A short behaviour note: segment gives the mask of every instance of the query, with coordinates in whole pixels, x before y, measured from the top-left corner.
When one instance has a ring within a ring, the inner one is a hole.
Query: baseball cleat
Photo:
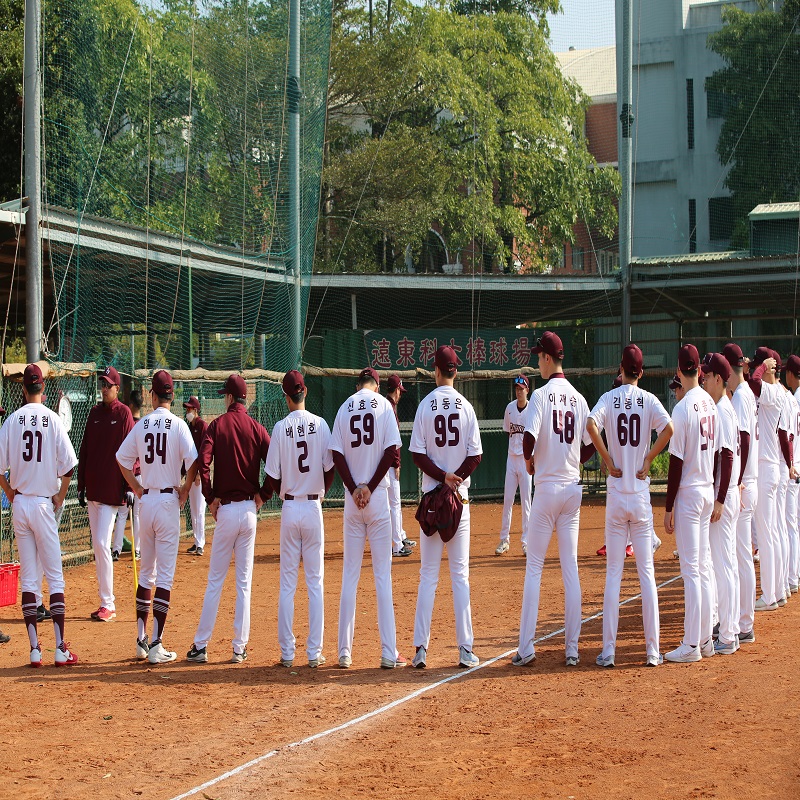
[[[597,656],[596,661],[597,666],[604,668],[611,668],[615,667],[615,659],[614,655],[608,656],[603,656],[602,653]]]
[[[740,644],[755,643],[756,639],[755,635],[753,630],[746,632],[741,632],[738,636],[738,640]]]
[[[282,657],[279,662],[279,665],[285,668],[291,668],[293,665],[293,658],[284,658]]]
[[[176,660],[177,655],[174,651],[170,651],[164,648],[160,640],[151,644],[149,650],[147,658],[150,664],[159,664],[168,663]]]
[[[407,661],[399,652],[397,658],[393,659],[385,657],[381,657],[380,668],[383,669],[393,669],[403,667],[407,665]]]
[[[634,551],[632,545],[628,544],[625,551],[626,558],[629,558],[634,556]]]
[[[714,644],[714,650],[716,654],[726,655],[730,655],[735,653],[737,649],[737,646],[735,641],[729,643],[719,639]]]
[[[51,612],[42,604],[37,607],[37,622],[41,623],[46,620],[50,620],[52,617]]]
[[[607,555],[607,549],[605,544],[604,543],[595,553],[599,556],[604,557]]]
[[[186,554],[190,554],[194,555],[198,549],[196,544],[194,544],[188,548],[186,552],[188,553]]]
[[[116,612],[105,607],[100,607],[97,611],[92,613],[91,618],[95,621],[103,622],[107,622],[112,620],[116,618]]]
[[[718,622],[714,625],[712,633],[712,637],[715,641],[719,639],[719,635],[720,623]]]
[[[756,600],[754,607],[754,611],[774,611],[779,607],[777,603],[767,603],[762,596]]]
[[[462,646],[459,649],[459,662],[458,666],[464,668],[472,668],[477,667],[480,663],[479,658],[470,650]]]
[[[195,553],[196,556],[203,556],[204,552],[202,547],[197,547]]]
[[[499,544],[495,550],[495,555],[502,555],[508,552],[510,548],[509,540],[502,540]]]
[[[679,553],[677,549],[676,549],[674,550],[673,551],[673,556],[675,559],[679,559]]]
[[[514,654],[511,660],[511,665],[516,667],[520,667],[528,665],[533,663],[536,659],[535,653],[531,653],[530,655],[526,656],[521,656],[519,652]]]
[[[645,664],[646,667],[656,667],[662,665],[665,657],[661,654],[656,655],[648,655]]]
[[[146,634],[142,640],[136,639],[136,658],[142,660],[147,659],[149,651],[149,640]]]
[[[349,669],[352,665],[352,660],[350,656],[344,655],[339,657],[338,666],[343,669]]]
[[[39,668],[42,664],[42,656],[41,649],[38,645],[37,647],[31,648],[30,655],[30,666],[34,668]]]
[[[11,638],[10,635],[4,634],[0,629],[0,644],[4,644],[9,642]]]
[[[413,548],[417,546],[417,541],[415,540],[411,540],[407,538],[404,538],[402,542],[403,546],[409,548]]]
[[[797,593],[800,589],[800,585],[796,584],[790,584],[789,588],[791,593]]]
[[[392,557],[406,557],[411,555],[412,551],[410,547],[403,546],[400,550],[392,552]]]
[[[527,543],[523,542],[521,545],[522,551],[524,557],[527,557],[527,552],[528,548],[527,547]]]
[[[662,545],[662,541],[657,535],[653,534],[653,553],[655,553]]]
[[[208,659],[207,654],[207,646],[198,649],[193,642],[191,649],[187,653],[186,659],[193,663],[207,663]]]
[[[135,550],[134,555],[135,560],[138,561],[141,559],[140,550],[136,549],[138,550]]]
[[[248,655],[247,652],[246,646],[242,652],[238,652],[234,650],[231,659],[230,663],[238,664],[242,663],[247,660]]]
[[[116,550],[112,550],[112,555],[111,553],[112,561],[114,562],[118,562],[119,560],[119,554],[120,556],[119,550],[114,549]]]
[[[78,657],[68,649],[68,644],[62,643],[63,644],[56,648],[55,655],[55,667],[76,665],[78,662]]]
[[[664,660],[676,663],[690,663],[702,661],[702,655],[699,647],[681,644],[674,650],[664,654]]]
[[[412,661],[412,667],[419,669],[426,668],[426,662],[427,652],[425,646],[418,646],[416,649],[415,655]]]
[[[565,667],[577,667],[580,660],[578,654],[573,656],[567,656],[565,660]]]
[[[777,606],[779,607],[783,607],[787,605],[787,601],[785,597],[786,596],[782,596],[778,598],[777,602]]]
[[[316,668],[326,663],[326,659],[324,655],[320,654],[314,659],[310,659],[307,665],[311,668]]]

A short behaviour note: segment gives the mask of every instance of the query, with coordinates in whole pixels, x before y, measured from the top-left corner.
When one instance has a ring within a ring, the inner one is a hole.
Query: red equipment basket
[[[18,591],[18,575],[20,567],[19,563],[8,563],[6,564],[0,564],[0,606],[10,606],[16,604]]]

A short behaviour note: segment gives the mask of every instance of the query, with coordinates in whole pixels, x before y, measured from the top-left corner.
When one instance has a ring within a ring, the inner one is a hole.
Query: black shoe
[[[194,550],[194,555],[198,556],[202,556],[203,554],[203,548],[201,547],[196,547],[195,552]]]
[[[392,556],[395,557],[406,557],[411,555],[412,551],[409,547],[404,546],[398,551],[393,551]]]
[[[716,623],[713,628],[712,638],[715,642],[719,639],[719,635],[720,623]]]
[[[1,631],[0,632],[0,644],[4,644],[9,642],[11,637],[9,635],[5,634]]]
[[[413,548],[417,546],[417,542],[414,540],[410,540],[406,538],[406,539],[403,540],[403,545],[404,547],[409,549]]]
[[[134,556],[136,561],[139,561],[141,558],[140,551],[138,550],[136,550]]]
[[[119,555],[120,555],[118,550],[112,550],[112,561],[116,563],[119,559]]]
[[[191,649],[187,653],[187,660],[196,663],[207,663],[207,647],[197,648],[193,642]]]
[[[193,544],[192,546],[188,548],[186,552],[193,555],[196,554],[197,550],[198,549],[196,544]]]
[[[51,612],[42,604],[37,607],[37,622],[42,622],[46,620],[50,620],[52,617]]]

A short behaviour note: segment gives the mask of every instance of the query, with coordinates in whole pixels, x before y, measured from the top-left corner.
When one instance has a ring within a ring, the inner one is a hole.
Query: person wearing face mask
[[[193,555],[202,556],[205,545],[205,525],[206,503],[202,491],[199,472],[190,489],[189,498],[193,537],[193,545],[186,551]],[[183,405],[186,410],[185,419],[188,425],[198,453],[208,425],[202,418],[200,401],[197,396],[193,396]]]

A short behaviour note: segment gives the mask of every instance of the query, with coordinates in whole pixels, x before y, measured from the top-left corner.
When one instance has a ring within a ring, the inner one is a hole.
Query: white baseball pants
[[[500,541],[508,541],[510,537],[510,529],[512,518],[514,501],[517,490],[519,487],[522,522],[521,544],[527,544],[528,522],[531,508],[532,476],[528,473],[523,455],[515,455],[509,454],[507,458],[504,492],[504,503],[500,534]]]
[[[16,494],[13,503],[13,524],[20,564],[19,578],[22,592],[32,592],[39,595],[41,588],[41,570],[47,579],[50,595],[64,593],[64,582],[60,546],[52,499],[47,497]]]
[[[392,549],[395,553],[402,549],[403,545],[403,541],[407,538],[403,529],[402,510],[399,479],[395,477],[395,470],[393,467],[388,470],[389,482],[388,497],[389,501],[392,530]]]
[[[710,524],[710,546],[716,585],[716,594],[719,624],[719,637],[721,641],[730,644],[740,632],[739,622],[740,614],[738,582],[738,568],[736,546],[736,531],[739,513],[740,499],[738,486],[733,486],[728,490],[720,520]]]
[[[120,507],[89,500],[87,505],[98,585],[98,592],[100,599],[100,605],[115,612],[115,600],[113,578],[113,563],[111,555],[112,534],[117,513]]]
[[[647,656],[659,656],[659,622],[658,593],[655,580],[653,556],[653,515],[648,491],[631,494],[610,490],[606,502],[605,537],[607,552],[607,566],[603,613],[603,657],[615,655],[619,615],[620,589],[628,541],[633,545],[642,598],[642,614]]]
[[[754,515],[757,511],[758,497],[758,485],[754,483],[743,484],[741,496],[741,506],[736,525],[736,547],[738,584],[739,620],[739,633],[748,633],[753,630],[756,583],[752,546],[752,526]]]
[[[683,643],[690,646],[703,646],[713,635],[713,593],[709,530],[711,514],[713,510],[713,487],[703,487],[679,487],[674,505],[674,521],[676,542],[679,553],[681,575],[684,582],[685,610]]]
[[[787,525],[787,512],[786,507],[789,476],[788,468],[781,464],[780,471],[780,476],[777,493],[777,501],[776,518],[778,534],[779,554],[778,589],[778,599],[789,594],[788,585],[789,539]]]
[[[118,507],[114,527],[111,547],[112,551],[122,552],[124,536],[127,521],[129,514],[129,509],[126,503]]]
[[[145,588],[159,588],[171,590],[174,578],[180,535],[180,510],[175,492],[162,494],[156,489],[142,496],[140,515],[140,548],[141,558],[138,575],[139,585]]]
[[[789,540],[789,586],[798,586],[800,582],[800,532],[798,528],[798,500],[800,500],[800,484],[791,481],[788,486],[787,499],[787,525]]]
[[[763,599],[768,604],[776,603],[778,596],[780,565],[780,550],[777,517],[777,500],[779,477],[778,465],[759,460],[758,469],[758,504],[755,516],[758,550],[760,559],[760,582]]]
[[[278,607],[278,639],[282,659],[294,659],[296,641],[293,631],[295,605],[294,601],[298,579],[299,567],[302,560],[309,601],[309,631],[306,648],[309,660],[317,659],[323,650],[324,612],[323,581],[324,575],[324,531],[321,504],[319,500],[288,500],[283,503],[280,531],[280,589]]]
[[[536,486],[528,525],[526,570],[520,623],[519,654],[525,658],[534,652],[540,598],[541,580],[546,554],[554,529],[557,535],[560,561],[565,593],[565,636],[567,657],[578,656],[578,643],[581,625],[581,592],[577,564],[577,554],[582,486],[574,483],[543,483]]]
[[[189,493],[189,499],[192,529],[194,543],[196,547],[205,548],[205,526],[206,502],[202,492],[201,484],[199,480],[192,484]]]
[[[429,537],[420,530],[420,575],[414,629],[414,645],[428,648],[429,644],[433,610],[444,548],[446,547],[452,588],[457,645],[472,651],[474,642],[471,613],[469,574],[470,528],[470,508],[467,503],[463,508],[460,522],[455,534],[446,544],[437,533]]]
[[[379,632],[383,657],[393,660],[397,659],[396,630],[392,593],[391,564],[391,540],[392,532],[387,488],[377,487],[365,509],[359,509],[349,492],[345,492],[344,523],[344,547],[342,585],[340,597],[338,632],[338,657],[352,656],[352,646],[355,628],[356,598],[365,544],[369,540],[376,594]]]
[[[201,614],[194,640],[195,647],[201,648],[207,645],[211,638],[216,620],[222,591],[232,556],[234,560],[236,594],[233,647],[236,652],[242,652],[248,643],[250,630],[251,589],[257,518],[255,502],[250,499],[219,506],[209,565],[208,581]]]

